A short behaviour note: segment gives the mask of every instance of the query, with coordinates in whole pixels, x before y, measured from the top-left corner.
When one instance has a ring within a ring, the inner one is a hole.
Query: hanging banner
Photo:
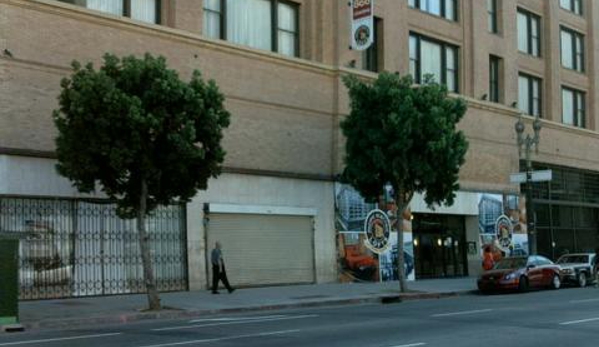
[[[374,22],[373,18],[374,8],[373,4],[374,0],[350,0],[351,12],[351,48],[357,50],[366,50],[373,43],[374,37]]]

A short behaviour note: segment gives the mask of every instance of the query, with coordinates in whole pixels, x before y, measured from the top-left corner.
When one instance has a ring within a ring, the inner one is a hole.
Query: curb
[[[49,329],[68,329],[86,326],[98,325],[125,324],[135,322],[154,320],[162,320],[197,318],[207,315],[248,312],[253,312],[299,308],[368,304],[386,304],[399,303],[403,301],[408,301],[430,299],[437,299],[460,296],[475,293],[476,291],[469,290],[465,291],[459,291],[436,293],[381,294],[373,296],[362,296],[350,298],[324,300],[304,302],[295,302],[276,304],[272,304],[214,309],[193,310],[173,309],[156,312],[123,313],[102,316],[52,320],[45,320],[33,322],[20,322],[26,330]]]

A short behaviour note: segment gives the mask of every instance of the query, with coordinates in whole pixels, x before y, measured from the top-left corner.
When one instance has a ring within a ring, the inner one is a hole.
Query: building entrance
[[[413,234],[415,266],[415,275],[417,279],[467,276],[467,268],[465,238],[465,224],[464,217],[460,216],[439,215],[429,214],[415,214],[413,222]]]

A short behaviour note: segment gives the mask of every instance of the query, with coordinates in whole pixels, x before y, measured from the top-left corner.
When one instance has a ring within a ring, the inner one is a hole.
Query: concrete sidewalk
[[[377,283],[363,283],[296,285],[287,286],[239,289],[232,294],[227,294],[226,290],[222,290],[220,295],[214,295],[207,291],[182,292],[161,294],[162,305],[171,308],[158,312],[142,312],[147,305],[147,295],[128,295],[70,299],[33,301],[20,302],[20,320],[26,329],[49,328],[69,328],[94,324],[115,324],[148,319],[170,319],[196,317],[209,314],[332,305],[368,303],[435,298],[472,293],[476,288],[476,278],[465,278],[424,280],[408,282],[409,293],[399,295],[399,282]]]

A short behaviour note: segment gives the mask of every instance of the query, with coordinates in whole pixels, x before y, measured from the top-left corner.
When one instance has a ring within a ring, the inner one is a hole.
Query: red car
[[[477,282],[478,288],[483,294],[494,290],[518,290],[522,292],[526,291],[530,288],[546,288],[559,289],[561,285],[561,268],[545,257],[534,255],[525,257],[513,257],[505,258],[496,263],[493,269],[486,271],[480,276]]]

